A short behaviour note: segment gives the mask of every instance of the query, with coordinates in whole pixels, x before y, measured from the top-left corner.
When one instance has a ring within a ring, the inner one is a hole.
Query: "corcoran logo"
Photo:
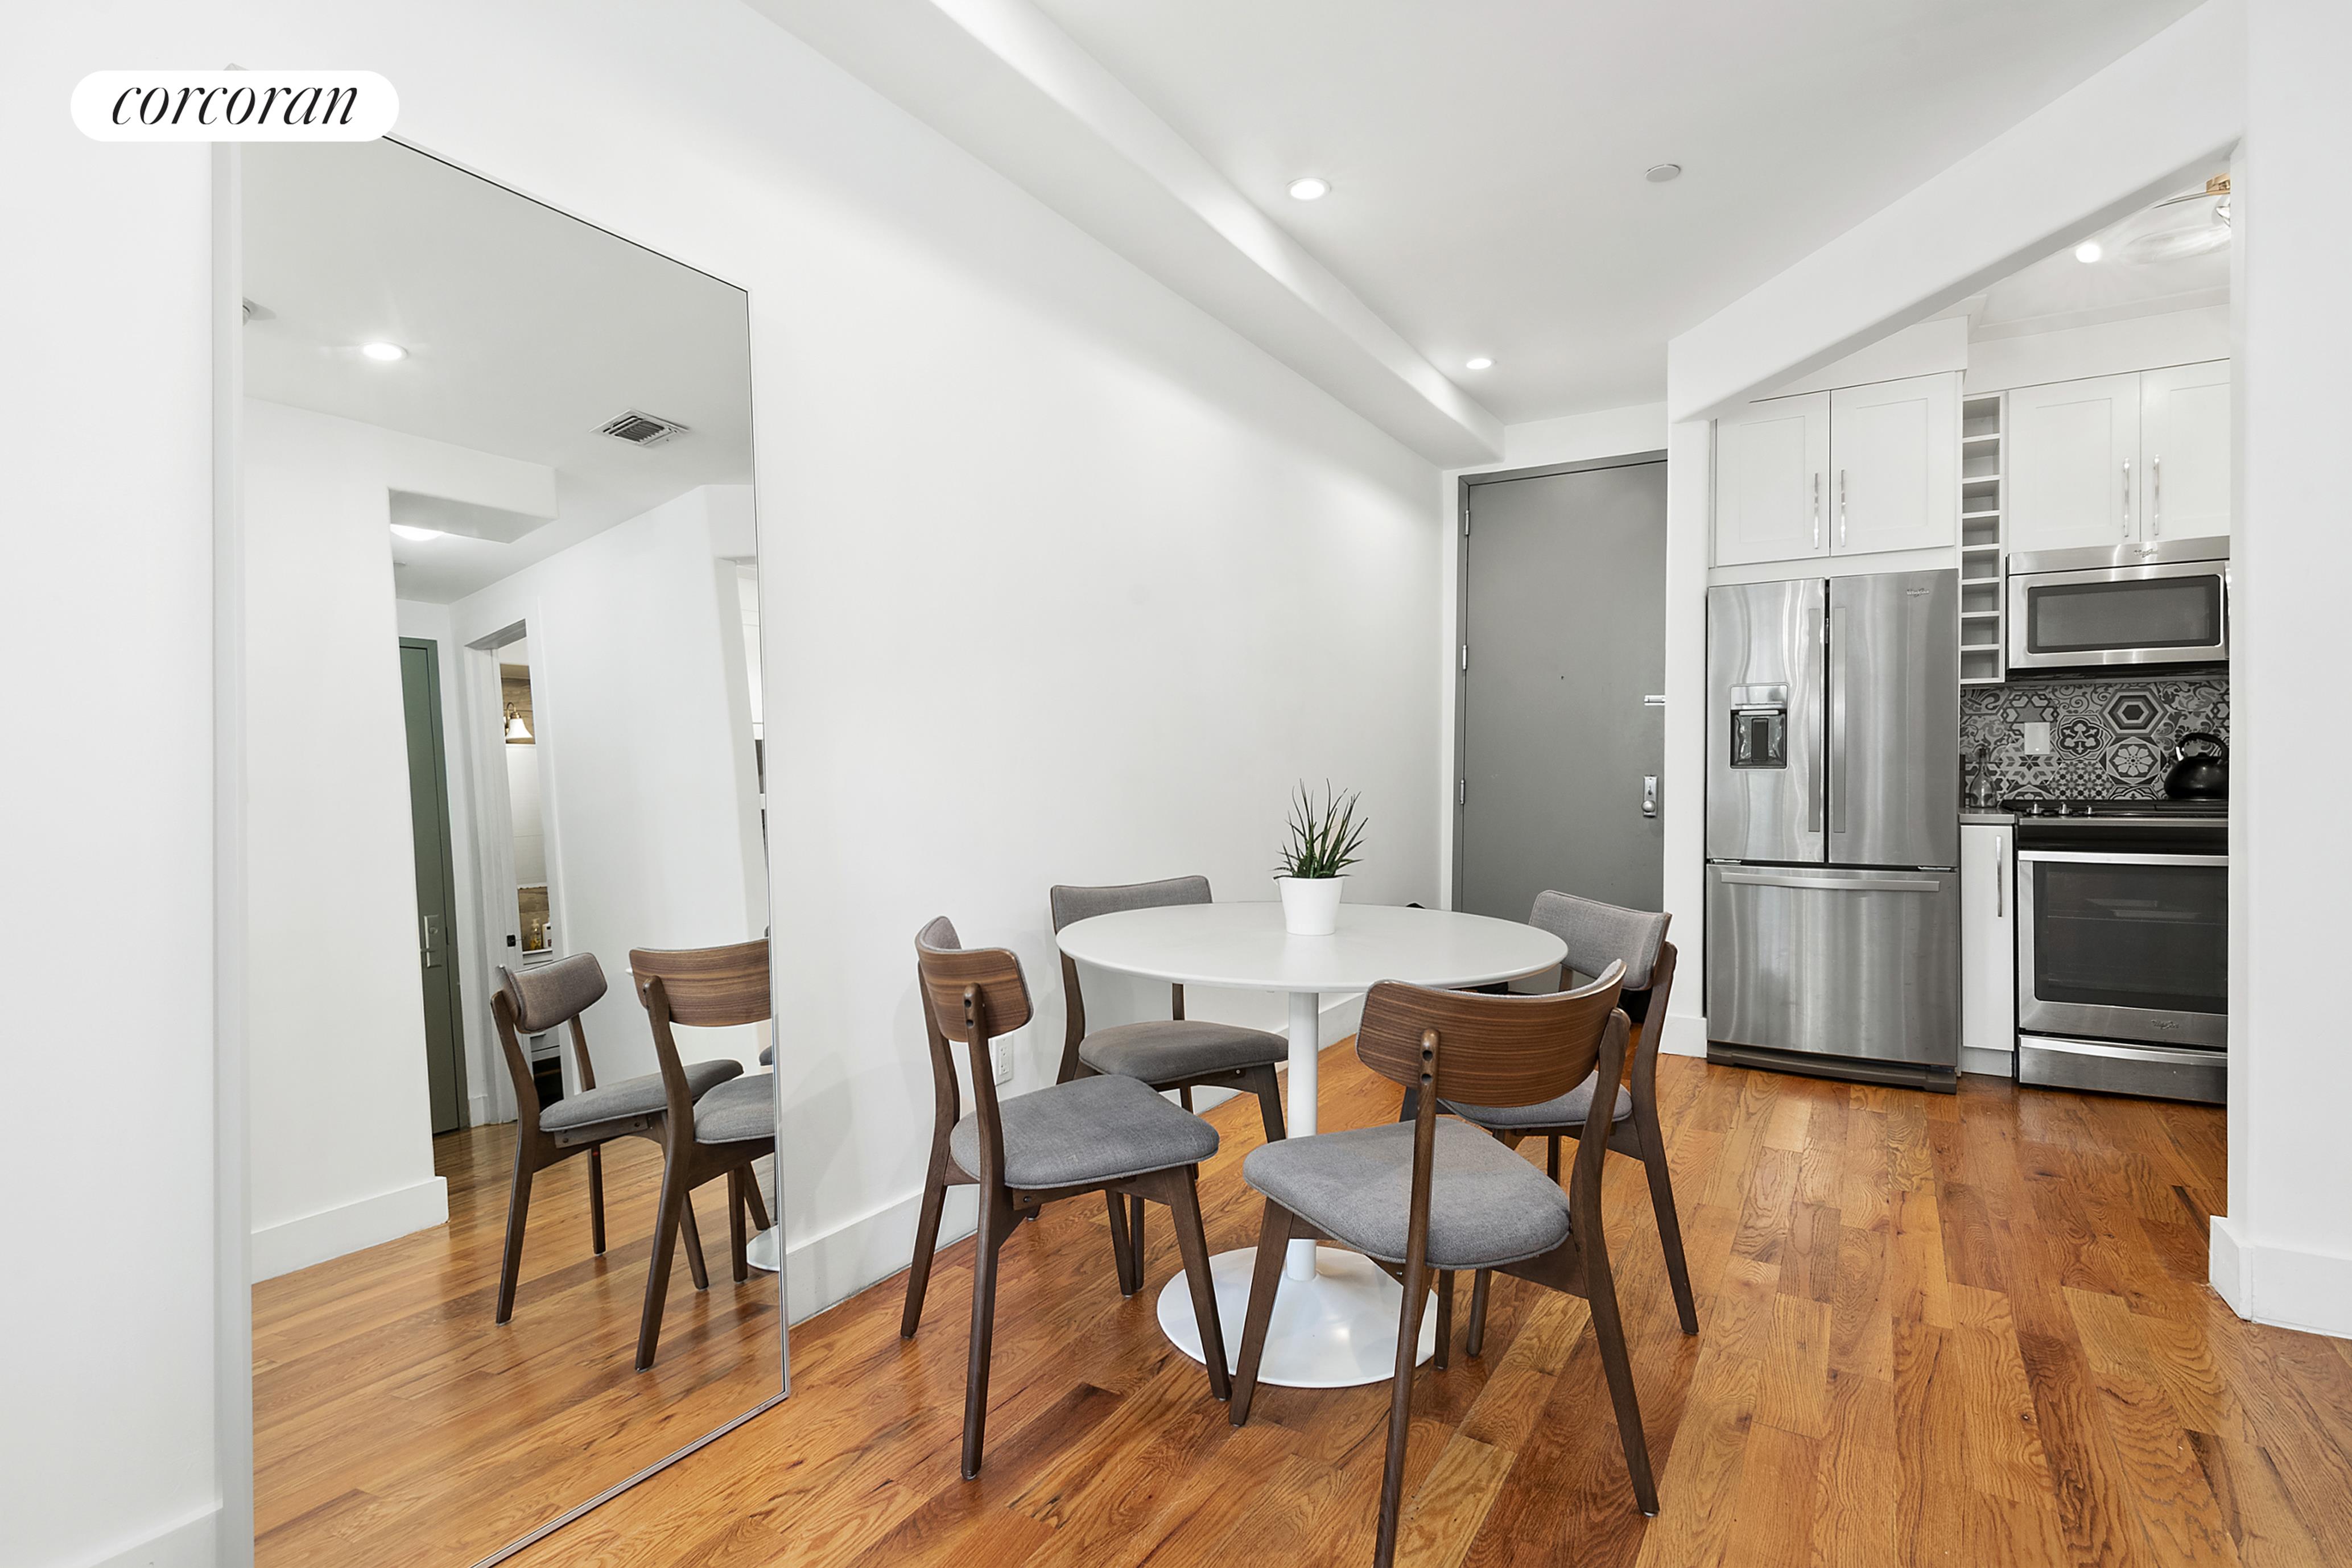
[[[70,108],[77,126],[93,140],[130,142],[209,142],[373,141],[390,132],[398,113],[398,95],[386,79],[372,71],[217,70],[170,71],[109,70],[91,73],[77,84]]]

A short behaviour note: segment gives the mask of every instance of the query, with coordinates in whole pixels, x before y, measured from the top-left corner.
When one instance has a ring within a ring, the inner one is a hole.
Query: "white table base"
[[[752,1268],[770,1272],[779,1272],[781,1260],[781,1228],[772,1226],[756,1234],[749,1239],[746,1248],[747,1262]]]
[[[1278,1289],[1261,1363],[1260,1382],[1282,1386],[1320,1388],[1353,1386],[1388,1381],[1394,1372],[1402,1289],[1367,1258],[1338,1247],[1311,1247],[1315,1272],[1305,1281],[1285,1276]],[[1217,1254],[1211,1262],[1228,1363],[1237,1368],[1255,1254],[1252,1248]],[[1160,1325],[1171,1342],[1193,1361],[1206,1361],[1187,1282],[1181,1269],[1164,1286],[1156,1302]],[[1415,1364],[1430,1361],[1435,1350],[1435,1305],[1433,1293],[1423,1311]]]

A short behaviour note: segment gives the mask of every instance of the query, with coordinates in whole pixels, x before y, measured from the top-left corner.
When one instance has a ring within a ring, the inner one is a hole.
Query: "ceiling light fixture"
[[[1330,183],[1322,177],[1310,175],[1301,177],[1291,182],[1287,187],[1287,194],[1296,200],[1309,202],[1318,200],[1329,194],[1331,187]]]
[[[2096,239],[2084,241],[2074,248],[2074,256],[2078,262],[2087,265],[2098,263],[2105,255],[2104,247]]]
[[[1675,180],[1683,172],[1682,166],[1674,163],[1662,163],[1651,166],[1645,171],[1644,177],[1649,183],[1662,184]]]
[[[407,357],[407,351],[399,345],[388,342],[377,341],[362,344],[361,353],[370,359],[382,363],[394,363]]]
[[[441,537],[442,531],[407,525],[393,524],[390,529],[394,534],[403,539],[414,542],[419,542]]]
[[[1491,368],[1495,362],[1490,356],[1480,355],[1467,359],[1465,363],[1466,369],[1473,371],[1481,371]]]

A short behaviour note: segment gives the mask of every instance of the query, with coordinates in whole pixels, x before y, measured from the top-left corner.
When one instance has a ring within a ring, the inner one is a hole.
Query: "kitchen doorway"
[[[1528,471],[1469,476],[1462,482],[1456,770],[1455,908],[1521,921],[1538,892],[1551,889],[1642,910],[1664,908],[1659,782],[1663,773],[1664,606],[1667,464],[1663,450]]]

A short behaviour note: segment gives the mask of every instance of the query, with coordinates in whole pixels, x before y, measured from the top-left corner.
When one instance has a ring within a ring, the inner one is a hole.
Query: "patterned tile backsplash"
[[[1973,779],[1979,746],[1985,747],[1995,800],[2016,795],[2101,799],[2160,798],[2174,744],[2181,734],[2200,731],[2230,736],[2230,697],[2226,669],[2178,678],[2123,675],[2076,679],[2018,681],[2002,686],[1962,689],[1961,739],[1964,777]],[[2025,750],[2027,723],[2048,723],[2049,752],[2030,755]]]

